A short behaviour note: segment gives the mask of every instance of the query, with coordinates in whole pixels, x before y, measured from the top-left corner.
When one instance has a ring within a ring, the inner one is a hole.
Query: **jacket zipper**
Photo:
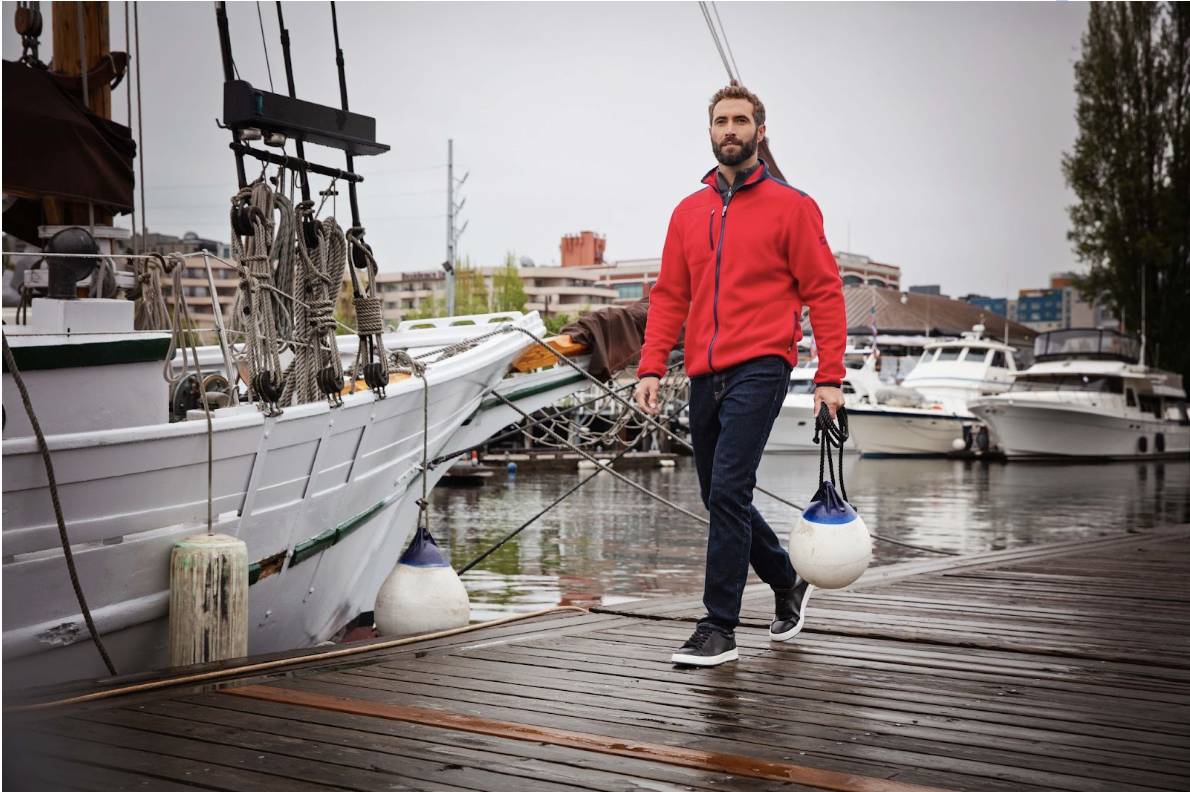
[[[713,304],[714,332],[708,348],[708,365],[712,372],[716,371],[713,362],[713,350],[719,328],[717,305],[719,292],[721,257],[724,240],[727,208],[733,193],[729,192],[722,211],[719,244],[716,250],[716,261],[715,288]]]
[[[800,317],[800,311],[794,313],[793,320],[793,326],[791,334],[791,341],[786,353],[792,352],[793,349],[796,342],[796,337],[797,329]]]

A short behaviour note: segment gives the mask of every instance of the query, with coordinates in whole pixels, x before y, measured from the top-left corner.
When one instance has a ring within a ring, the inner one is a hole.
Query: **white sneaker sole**
[[[714,656],[704,656],[687,655],[676,653],[671,656],[671,662],[678,665],[685,665],[706,667],[711,666],[716,666],[726,662],[738,660],[738,649],[732,649],[728,651]]]
[[[787,641],[798,635],[801,631],[805,622],[807,611],[807,605],[815,588],[812,584],[808,584],[806,594],[801,604],[800,615],[799,620],[792,629],[782,633],[773,633],[770,628],[770,639],[779,642]]]

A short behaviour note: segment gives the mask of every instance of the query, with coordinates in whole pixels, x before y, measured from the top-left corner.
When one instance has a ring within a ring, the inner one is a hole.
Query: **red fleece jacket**
[[[681,329],[686,324],[685,365],[691,376],[713,373],[764,355],[778,355],[796,365],[802,305],[808,305],[820,361],[814,382],[840,384],[845,372],[842,362],[847,337],[846,312],[837,264],[825,238],[820,209],[808,195],[770,176],[764,163],[738,188],[725,206],[716,184],[716,169],[704,176],[706,187],[683,200],[671,216],[658,279],[649,296],[650,306],[638,375],[664,375],[667,359]]]

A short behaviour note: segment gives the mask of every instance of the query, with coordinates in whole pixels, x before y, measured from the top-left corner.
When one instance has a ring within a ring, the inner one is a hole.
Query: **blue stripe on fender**
[[[826,525],[841,525],[851,523],[857,519],[857,515],[849,505],[843,510],[835,509],[821,502],[813,501],[806,509],[802,515],[803,519],[810,523]]]
[[[443,556],[432,536],[424,526],[419,526],[414,538],[399,559],[398,564],[414,567],[450,567],[449,563]]]

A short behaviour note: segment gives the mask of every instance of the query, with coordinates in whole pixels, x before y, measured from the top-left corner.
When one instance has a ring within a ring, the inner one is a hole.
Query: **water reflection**
[[[843,473],[849,495],[872,531],[910,543],[968,553],[1114,533],[1166,523],[1190,523],[1190,462],[1059,465],[991,464],[942,460],[873,460],[847,458]],[[695,594],[701,591],[706,528],[610,476],[601,475],[557,506],[463,577],[472,599],[473,620],[484,620],[559,604],[588,606],[670,594]],[[457,568],[470,561],[575,485],[587,473],[522,470],[516,480],[490,479],[486,487],[465,490],[438,488],[432,494],[431,529]],[[818,460],[808,456],[765,456],[757,474],[760,486],[802,505],[816,490]],[[683,458],[674,469],[627,470],[624,475],[696,514],[704,514],[691,461]],[[759,493],[756,503],[779,534],[786,537],[798,513]],[[880,564],[932,555],[878,541],[873,563]]]

